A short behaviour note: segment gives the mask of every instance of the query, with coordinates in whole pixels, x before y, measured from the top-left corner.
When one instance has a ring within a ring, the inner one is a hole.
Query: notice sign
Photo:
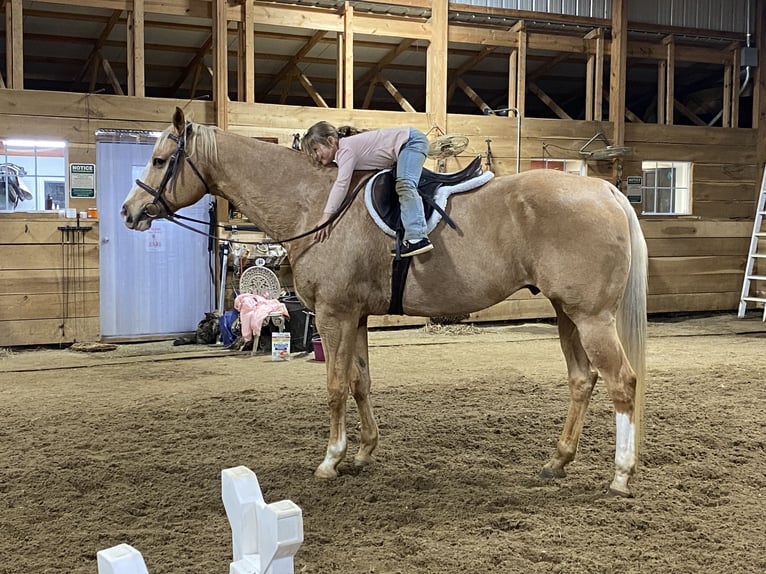
[[[627,196],[631,204],[632,203],[642,203],[642,176],[629,176],[626,178],[627,188]]]
[[[70,189],[70,197],[75,198],[95,198],[95,164],[89,163],[70,163],[70,175],[69,179]]]

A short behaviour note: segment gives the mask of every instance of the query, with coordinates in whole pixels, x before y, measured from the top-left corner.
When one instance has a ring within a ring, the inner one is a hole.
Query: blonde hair
[[[355,135],[364,131],[351,126],[343,126],[336,128],[327,121],[320,121],[310,127],[301,139],[300,144],[301,150],[310,158],[313,163],[318,163],[315,155],[313,149],[316,145],[331,146],[330,138],[334,138],[336,142],[341,138]]]

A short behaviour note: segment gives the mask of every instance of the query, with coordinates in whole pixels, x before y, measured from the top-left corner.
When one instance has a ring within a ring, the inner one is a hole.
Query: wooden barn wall
[[[635,153],[623,162],[622,177],[640,173],[640,160],[668,159],[692,162],[693,215],[670,218],[641,217],[649,248],[649,309],[650,313],[737,309],[760,176],[756,151],[756,130],[637,124],[626,124],[625,145],[633,147]],[[212,103],[119,96],[0,90],[0,137],[34,137],[69,141],[69,162],[95,162],[95,131],[100,128],[160,130],[168,126],[174,106],[181,105],[195,122],[214,123],[215,117]],[[5,338],[0,339],[0,346],[68,342],[76,331],[61,328],[62,271],[57,218],[48,223],[47,231],[30,234],[17,225],[2,236],[3,262],[0,267],[4,287],[1,293]],[[294,135],[320,119],[367,128],[409,124],[428,132],[433,127],[427,114],[418,113],[328,109],[228,102],[229,130],[254,137],[276,137],[281,145],[290,145]],[[486,152],[489,137],[493,158],[493,170],[500,175],[516,172],[516,118],[449,115],[443,131],[468,135],[471,145],[459,158],[447,160],[447,170],[458,169],[472,157]],[[610,123],[524,118],[521,127],[521,171],[528,169],[530,159],[542,157],[544,143],[555,157],[579,159],[578,149],[599,130],[610,138]],[[498,321],[552,317],[552,309],[546,298],[522,291],[495,306],[473,314],[470,321]],[[88,312],[80,317],[81,336],[91,339],[98,337],[97,285],[98,253],[97,230],[89,233],[88,249],[89,264],[83,297],[88,298]],[[17,277],[33,272],[48,277],[32,302]],[[426,319],[384,316],[371,321],[372,327],[422,324]],[[614,181],[616,177],[613,162],[588,162],[588,173]],[[42,255],[42,268],[31,269],[32,254]],[[21,214],[1,215],[0,219],[14,221]],[[27,216],[31,222],[41,216]],[[79,210],[88,206],[74,204]],[[47,317],[39,316],[47,308]]]

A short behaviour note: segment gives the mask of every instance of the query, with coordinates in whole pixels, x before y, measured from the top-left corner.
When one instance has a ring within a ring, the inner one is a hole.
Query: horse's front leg
[[[362,467],[372,462],[372,455],[378,443],[378,428],[369,398],[371,382],[369,369],[367,317],[361,319],[357,329],[356,344],[356,352],[354,357],[355,367],[355,376],[352,382],[351,390],[357,405],[359,413],[361,430],[360,437],[360,446],[355,458],[355,465]]]
[[[330,420],[329,438],[325,457],[314,473],[318,478],[333,478],[337,476],[337,467],[345,456],[347,448],[346,417],[346,402],[352,379],[354,355],[355,356],[358,317],[347,317],[339,318],[331,314],[324,315],[317,308],[317,324],[322,341],[326,362],[328,401]]]

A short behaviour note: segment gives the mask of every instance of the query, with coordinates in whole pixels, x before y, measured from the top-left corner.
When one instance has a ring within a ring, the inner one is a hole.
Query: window
[[[66,143],[56,141],[0,140],[0,211],[35,211],[62,208],[66,207]]]
[[[642,164],[643,181],[641,187],[643,198],[643,214],[652,215],[678,215],[691,214],[690,176],[691,166],[690,162],[675,162],[645,161]]]
[[[541,159],[532,159],[530,165],[531,169],[552,169],[576,175],[584,175],[584,170],[585,164],[583,160],[559,159],[543,158]]]

